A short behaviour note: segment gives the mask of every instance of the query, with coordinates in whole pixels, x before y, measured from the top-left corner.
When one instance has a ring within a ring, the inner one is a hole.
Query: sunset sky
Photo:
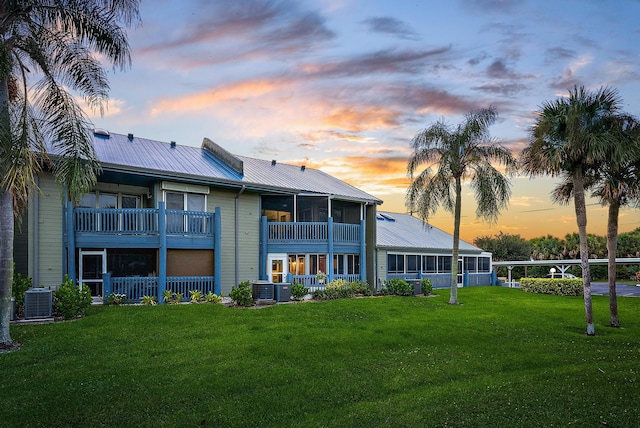
[[[574,84],[596,89],[606,84],[619,90],[626,112],[640,116],[640,0],[559,0],[509,0],[391,1],[349,0],[267,1],[154,0],[141,2],[142,26],[129,31],[133,62],[130,71],[110,73],[111,99],[105,117],[91,116],[97,128],[198,147],[206,136],[233,153],[322,169],[385,201],[379,210],[405,212],[404,197],[408,183],[406,169],[411,137],[440,118],[457,125],[467,111],[492,105],[498,109],[499,122],[491,127],[491,135],[518,154],[526,143],[534,112],[544,102],[565,94]],[[478,235],[492,235],[501,231],[529,238],[550,234],[560,236],[577,231],[573,206],[561,207],[550,202],[554,179],[514,177],[510,205],[493,227],[475,219],[475,202],[469,188],[465,188],[461,236],[470,242]],[[588,233],[606,234],[606,209],[589,200]],[[624,209],[620,217],[620,231],[628,231],[640,227],[640,210]],[[452,215],[441,209],[429,222],[451,233],[453,226]]]

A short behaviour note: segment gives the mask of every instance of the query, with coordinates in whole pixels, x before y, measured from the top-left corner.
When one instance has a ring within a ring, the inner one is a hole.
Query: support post
[[[221,285],[222,271],[221,266],[222,266],[221,233],[222,226],[221,225],[221,210],[220,206],[215,208],[214,229],[214,294],[221,296]]]
[[[111,273],[107,272],[102,273],[103,285],[103,292],[104,296],[103,300],[103,304],[106,305],[108,304],[108,297],[112,294]]]
[[[360,280],[366,282],[367,278],[366,271],[366,222],[364,219],[360,221]]]
[[[334,257],[334,253],[333,230],[333,221],[332,217],[328,217],[327,221],[327,225],[328,231],[327,230],[328,238],[328,258],[327,263],[328,269],[327,267],[328,272],[326,272],[327,278],[327,283],[330,283],[334,278],[334,267],[333,263]]]
[[[159,255],[158,278],[158,302],[163,305],[164,301],[164,293],[166,290],[166,284],[167,276],[166,272],[167,264],[167,237],[166,216],[165,201],[158,202],[158,222],[160,242]]]

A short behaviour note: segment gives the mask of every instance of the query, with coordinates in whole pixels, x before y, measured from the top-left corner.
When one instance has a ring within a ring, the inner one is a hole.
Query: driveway
[[[631,296],[640,297],[640,286],[632,286],[621,284],[616,284],[616,296]],[[597,295],[609,295],[608,283],[598,282],[592,282],[591,286],[592,290],[592,294]]]

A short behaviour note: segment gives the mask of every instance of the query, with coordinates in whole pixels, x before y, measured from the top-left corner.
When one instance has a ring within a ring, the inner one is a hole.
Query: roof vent
[[[174,148],[176,147],[176,143],[175,141],[171,141],[170,146],[172,147],[170,148]]]
[[[95,129],[94,130],[94,135],[96,136],[100,136],[108,138],[110,137],[110,132],[104,129],[97,128]]]
[[[128,133],[128,138],[131,142],[133,140],[134,136],[134,134],[132,133]]]
[[[275,166],[277,162],[275,161],[277,160],[272,160],[271,163],[272,166]]]
[[[306,168],[305,164],[304,166],[303,164],[300,169],[304,172]]]

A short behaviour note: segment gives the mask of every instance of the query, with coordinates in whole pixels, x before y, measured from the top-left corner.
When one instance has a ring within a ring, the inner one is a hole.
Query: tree
[[[504,261],[529,260],[531,256],[532,246],[530,242],[523,238],[519,234],[513,235],[501,232],[494,236],[480,236],[474,239],[474,245],[484,250],[492,253],[493,260],[500,261]]]
[[[587,335],[595,335],[591,298],[591,279],[588,259],[589,255],[586,226],[587,222],[584,181],[586,171],[609,158],[610,162],[619,163],[622,159],[622,152],[610,149],[616,143],[606,123],[618,112],[621,101],[616,90],[607,87],[591,92],[582,87],[574,87],[567,97],[544,103],[536,113],[536,118],[530,132],[530,143],[521,154],[521,163],[524,171],[532,177],[542,175],[561,176],[561,186],[571,183],[574,205],[580,240],[580,251],[584,293],[585,313],[587,328]]]
[[[78,93],[91,108],[103,113],[107,103],[109,87],[102,61],[110,63],[115,68],[124,69],[130,65],[130,53],[125,28],[139,22],[139,0],[0,0],[0,118],[0,346],[9,347],[13,345],[9,332],[10,302],[13,273],[13,242],[15,215],[26,206],[29,197],[36,189],[35,176],[45,168],[50,168],[67,191],[70,198],[75,200],[95,183],[99,167],[92,144],[89,119],[70,91]],[[48,152],[54,152],[57,156],[49,158]]]
[[[517,169],[517,164],[511,152],[491,138],[487,128],[496,121],[497,113],[494,108],[476,110],[466,114],[463,122],[454,127],[440,120],[418,133],[411,141],[412,154],[408,162],[408,174],[411,180],[406,197],[406,203],[409,210],[416,213],[426,222],[441,204],[447,211],[454,213],[453,252],[450,304],[458,304],[457,291],[457,262],[459,251],[461,211],[462,182],[468,179],[474,192],[477,203],[476,216],[491,223],[495,222],[501,209],[507,206],[510,195],[510,184],[506,176],[493,166],[492,162],[505,166],[505,175],[513,175]],[[426,167],[416,175],[417,170],[422,166]],[[436,163],[438,167],[436,171],[432,170]]]
[[[627,115],[621,115],[613,119],[613,131],[620,147],[614,150],[624,149],[627,153],[622,162],[613,162],[608,159],[595,170],[594,175],[593,196],[599,198],[603,205],[608,205],[607,234],[606,241],[608,260],[608,277],[610,309],[610,326],[615,327],[620,327],[617,305],[616,280],[616,261],[618,238],[618,221],[620,208],[629,205],[639,206],[640,200],[640,122],[634,117]]]

